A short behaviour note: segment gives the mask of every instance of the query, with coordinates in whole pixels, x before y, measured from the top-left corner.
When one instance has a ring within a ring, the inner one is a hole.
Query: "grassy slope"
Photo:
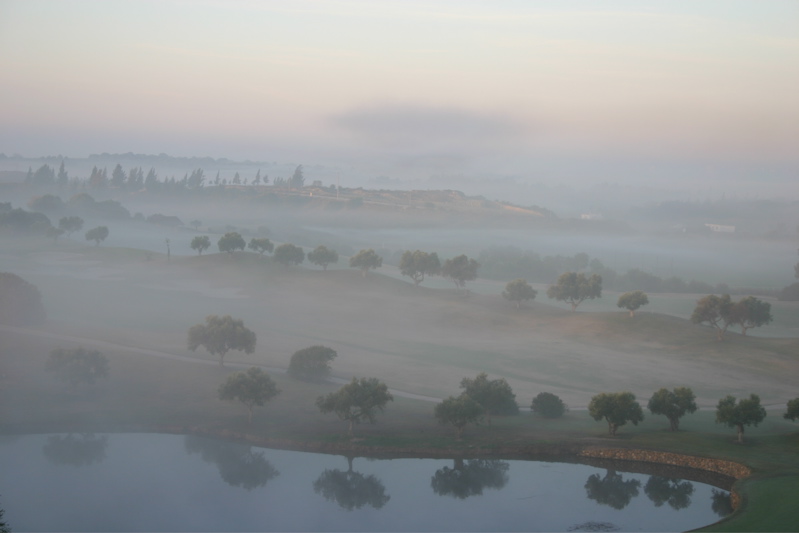
[[[533,391],[521,393],[518,383],[560,386],[573,376],[587,395],[624,382],[611,376],[625,373],[629,354],[647,359],[656,381],[661,372],[656,363],[668,359],[680,364],[704,362],[738,382],[751,375],[751,383],[785,382],[795,377],[799,346],[796,339],[732,338],[717,344],[709,330],[689,325],[682,319],[641,312],[632,321],[623,313],[571,313],[540,303],[518,312],[496,297],[463,297],[454,290],[429,290],[374,274],[364,279],[355,272],[284,269],[252,254],[217,255],[144,261],[137,250],[77,247],[63,268],[80,263],[92,271],[67,283],[38,267],[29,270],[44,294],[57,294],[48,330],[209,359],[207,355],[184,350],[186,318],[171,316],[213,304],[249,316],[267,315],[267,335],[259,334],[259,345],[270,348],[249,358],[231,353],[231,360],[284,366],[297,341],[334,343],[341,355],[333,367],[345,377],[351,368],[386,379],[392,386],[443,397],[456,392],[460,378],[482,370],[509,377],[522,404],[528,404]],[[46,354],[66,342],[3,332],[0,342],[3,379],[0,383],[0,429],[5,432],[91,430],[134,430],[168,426],[244,431],[266,437],[299,441],[345,442],[342,423],[319,414],[312,400],[334,387],[294,382],[275,374],[283,393],[267,407],[257,410],[252,428],[247,426],[244,407],[217,402],[214,391],[230,369],[147,358],[124,349],[103,349],[111,361],[112,379],[91,391],[65,392],[42,371]],[[713,412],[700,412],[686,419],[679,434],[664,431],[666,421],[650,416],[638,427],[625,427],[618,439],[604,439],[604,425],[591,420],[584,411],[574,410],[561,420],[543,421],[528,415],[497,420],[492,428],[470,428],[463,443],[453,442],[451,430],[434,423],[431,403],[397,398],[377,425],[359,428],[362,445],[389,447],[491,449],[541,442],[568,442],[577,439],[601,439],[602,444],[645,447],[738,460],[754,466],[758,476],[741,486],[748,499],[747,510],[716,528],[789,530],[798,522],[792,513],[799,472],[799,442],[793,426],[772,412],[764,425],[749,431],[747,445],[735,445],[732,431],[713,424]],[[582,361],[569,353],[582,347],[583,356],[607,352],[608,374],[589,372],[594,383],[558,368]],[[70,290],[91,297],[96,289],[108,301],[76,314]],[[423,373],[439,375],[443,368],[453,375],[437,388],[421,381]],[[391,330],[358,329],[359,321],[374,326],[382,320],[394,321]],[[539,357],[519,349],[533,340],[544,354]],[[568,350],[557,352],[557,338],[569,339]],[[466,336],[466,340],[439,338],[441,333]],[[31,264],[42,264],[35,250],[29,250]],[[366,352],[347,363],[347,352]],[[345,313],[340,309],[345,303],[358,308]],[[297,301],[289,305],[282,299],[293,294]],[[769,394],[744,383],[743,389]],[[413,319],[421,316],[429,328]],[[327,321],[328,314],[343,315]]]

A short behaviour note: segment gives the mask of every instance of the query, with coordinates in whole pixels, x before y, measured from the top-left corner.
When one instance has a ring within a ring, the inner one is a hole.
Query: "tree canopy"
[[[799,397],[788,401],[786,407],[786,413],[784,414],[784,418],[789,420],[796,421],[799,417]]]
[[[691,388],[687,387],[678,387],[670,391],[665,388],[662,388],[655,392],[648,402],[648,408],[652,414],[666,416],[670,423],[671,432],[679,430],[679,420],[687,413],[693,413],[698,409],[695,400],[695,396]]]
[[[322,266],[323,270],[326,270],[328,265],[337,263],[339,258],[338,253],[334,250],[330,249],[323,245],[320,245],[306,255],[308,259],[314,265]]]
[[[273,258],[275,261],[286,266],[291,265],[299,265],[305,260],[305,254],[302,248],[289,243],[285,243],[276,247],[274,251]]]
[[[252,238],[248,244],[248,248],[262,255],[266,252],[272,253],[274,246],[270,239],[263,237],[261,238]]]
[[[331,348],[318,345],[299,350],[292,355],[288,369],[288,374],[295,378],[306,380],[318,380],[326,378],[330,373],[330,362],[337,357],[337,352]]]
[[[221,384],[218,390],[219,399],[223,401],[238,401],[248,408],[248,423],[251,423],[254,406],[262,406],[277,395],[280,391],[276,384],[268,374],[258,367],[252,367],[246,371],[237,372],[227,377],[226,381]]]
[[[439,275],[441,271],[441,264],[436,252],[429,253],[418,250],[414,251],[406,250],[401,257],[399,268],[402,275],[411,278],[417,286],[424,280],[425,276]]]
[[[748,329],[765,325],[769,323],[773,320],[771,313],[771,304],[761,300],[753,296],[748,296],[733,304],[730,313],[730,322],[741,327],[742,333],[745,336]]]
[[[230,254],[236,250],[244,250],[246,244],[242,236],[237,232],[228,232],[218,240],[218,248],[220,252],[226,252]]]
[[[46,370],[55,374],[58,379],[66,383],[73,389],[82,383],[91,385],[101,378],[107,378],[109,373],[109,363],[107,358],[97,350],[90,350],[81,347],[73,349],[58,348],[51,352],[46,363]]]
[[[256,334],[244,326],[242,319],[234,319],[229,315],[222,316],[212,315],[206,317],[206,324],[198,324],[190,328],[188,332],[188,349],[194,351],[202,345],[210,354],[219,356],[219,364],[224,366],[224,357],[229,350],[242,351],[249,354],[254,352],[256,341]]]
[[[504,378],[490,380],[486,373],[480,373],[474,378],[463,378],[460,385],[466,394],[480,404],[483,408],[488,420],[488,424],[491,425],[491,417],[493,413],[499,415],[506,414],[514,415],[519,413],[518,406],[515,399],[515,395],[510,386]]]
[[[636,425],[644,419],[643,411],[639,403],[635,399],[635,395],[630,392],[619,392],[615,393],[601,393],[592,397],[591,401],[588,408],[590,416],[595,420],[605,419],[608,424],[609,434],[615,436],[618,428],[629,422]]]
[[[375,424],[377,411],[382,412],[388,402],[393,401],[393,397],[388,391],[387,385],[376,378],[353,378],[349,384],[345,385],[335,392],[317,398],[316,404],[322,413],[335,413],[339,419],[348,422],[348,435],[352,436],[353,425],[366,421]]]
[[[617,307],[627,309],[629,312],[630,318],[633,318],[636,310],[649,303],[648,297],[646,293],[639,290],[627,292],[620,295],[617,302]]]
[[[59,220],[59,228],[65,231],[69,236],[76,231],[80,231],[83,227],[84,221],[81,217],[77,216],[71,216],[67,217],[64,217]]]
[[[100,242],[104,241],[109,235],[109,229],[105,226],[99,226],[89,230],[85,234],[85,239],[89,241],[95,241],[95,245],[98,246]]]
[[[6,272],[0,272],[0,324],[4,324],[20,326],[37,325],[44,322],[46,316],[41,295],[37,287],[14,273]]]
[[[532,400],[531,407],[531,411],[545,418],[559,418],[564,414],[566,407],[563,401],[555,394],[547,392],[540,393]]]
[[[760,396],[751,393],[749,398],[743,398],[738,402],[734,396],[729,395],[719,400],[716,410],[716,423],[720,423],[728,426],[737,428],[737,439],[739,443],[743,441],[744,427],[751,425],[757,427],[766,417],[766,409],[760,405]]]
[[[597,274],[593,274],[589,277],[583,273],[567,272],[560,275],[556,284],[549,287],[547,291],[547,296],[558,301],[564,301],[570,304],[574,312],[578,305],[587,299],[593,299],[601,297],[602,283],[602,277]]]
[[[477,271],[480,265],[476,260],[468,258],[464,253],[451,259],[447,259],[444,263],[441,269],[441,275],[453,281],[457,287],[461,288],[465,287],[466,281],[471,281],[477,279]]]
[[[357,268],[361,270],[362,276],[366,276],[369,270],[381,267],[383,259],[372,249],[361,249],[356,255],[351,257],[349,262],[350,268]]]
[[[695,324],[708,324],[716,330],[718,342],[723,340],[725,332],[733,321],[732,310],[732,304],[729,293],[720,297],[712,294],[699,299],[689,321]]]
[[[434,415],[441,425],[445,425],[450,424],[455,427],[458,441],[461,439],[463,430],[466,425],[470,423],[478,424],[482,417],[484,411],[483,407],[466,393],[463,393],[457,397],[450,396],[435,406]]]
[[[210,238],[207,236],[195,236],[192,240],[190,244],[191,248],[197,251],[200,256],[203,251],[207,250],[211,245]]]
[[[505,299],[515,303],[517,308],[519,308],[521,303],[528,300],[533,300],[537,295],[537,291],[524,279],[520,278],[507,283],[502,295]]]

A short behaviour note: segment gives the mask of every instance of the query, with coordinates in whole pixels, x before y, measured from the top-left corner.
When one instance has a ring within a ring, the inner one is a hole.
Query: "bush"
[[[337,356],[337,352],[330,348],[323,346],[314,346],[297,351],[293,354],[291,358],[288,370],[289,375],[297,379],[308,380],[321,380],[327,377],[330,372],[330,367],[329,363]]]
[[[562,400],[556,395],[548,392],[541,392],[532,400],[531,408],[533,412],[545,418],[558,418],[562,416],[566,410],[566,407]]]

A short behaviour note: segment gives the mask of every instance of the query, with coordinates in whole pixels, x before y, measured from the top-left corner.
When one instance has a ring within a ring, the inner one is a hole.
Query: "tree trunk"
[[[634,310],[629,310],[629,316],[631,319],[634,318]]]
[[[351,439],[353,435],[353,421],[351,418],[349,421],[348,431],[348,435]]]
[[[738,424],[737,427],[737,439],[738,443],[743,443],[744,428],[743,424]]]
[[[746,336],[746,333],[748,328],[744,326],[742,326],[742,336]]]
[[[457,440],[461,441],[462,434],[464,427],[465,426],[456,426],[456,428]]]
[[[671,431],[677,431],[679,426],[679,419],[677,418],[670,418],[669,421],[670,421]]]
[[[578,303],[573,302],[569,302],[571,303],[571,311],[574,312],[575,312],[578,305]]]

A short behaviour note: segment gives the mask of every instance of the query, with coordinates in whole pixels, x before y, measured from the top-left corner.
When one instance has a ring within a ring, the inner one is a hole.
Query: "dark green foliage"
[[[325,270],[329,264],[333,264],[337,263],[339,258],[338,254],[335,250],[329,249],[326,246],[320,245],[310,252],[307,255],[308,260],[313,264],[320,266]]]
[[[735,396],[729,395],[719,400],[716,411],[716,423],[721,423],[731,427],[737,428],[737,439],[739,443],[743,441],[744,427],[750,425],[757,427],[766,417],[766,412],[765,408],[761,406],[759,396],[751,393],[749,398],[744,398],[737,402]]]
[[[260,368],[253,367],[244,372],[238,372],[229,376],[223,384],[219,386],[218,393],[219,399],[223,401],[238,401],[248,408],[248,422],[251,424],[253,408],[257,406],[262,406],[280,392],[276,384],[269,375]]]
[[[799,417],[799,397],[798,397],[787,402],[787,407],[785,415],[784,413],[784,418],[789,420],[796,421]]]
[[[480,265],[476,260],[469,258],[463,254],[454,258],[445,261],[441,269],[441,274],[455,283],[457,287],[462,288],[465,286],[465,282],[473,280],[477,278],[477,271]]]
[[[385,488],[381,481],[373,475],[364,476],[363,474],[349,470],[345,472],[337,469],[326,469],[313,484],[315,493],[322,495],[328,501],[334,501],[343,509],[349,511],[360,508],[366,505],[379,510],[390,500],[390,496],[385,493]]]
[[[342,420],[348,422],[348,434],[352,436],[353,425],[365,421],[375,424],[377,411],[382,412],[388,402],[393,401],[393,397],[388,391],[387,385],[376,378],[353,378],[350,383],[342,387],[338,391],[317,398],[316,404],[322,413],[334,413]]]
[[[337,352],[330,348],[323,346],[314,346],[297,351],[293,354],[290,361],[288,372],[294,378],[306,380],[320,380],[326,378],[330,373],[330,362],[337,356]]]
[[[73,389],[82,383],[93,385],[97,379],[109,377],[109,363],[107,358],[98,351],[94,350],[88,350],[80,347],[73,349],[56,349],[51,352],[46,363],[46,371],[54,373],[57,379],[66,383]]]
[[[523,301],[532,300],[537,296],[537,291],[524,279],[517,279],[507,283],[502,295],[507,301],[515,302],[517,309]]]
[[[218,248],[220,252],[226,252],[230,254],[236,250],[244,250],[246,244],[242,236],[237,232],[226,232],[218,241]]]
[[[248,244],[248,248],[252,250],[257,252],[262,255],[266,252],[272,253],[274,246],[270,239],[266,238],[252,238]]]
[[[206,317],[206,323],[193,326],[188,330],[188,349],[194,351],[202,345],[210,354],[219,356],[220,365],[224,365],[225,354],[230,350],[243,351],[248,354],[253,353],[256,343],[256,334],[244,326],[243,320],[234,319],[229,315],[222,316],[211,315]]]
[[[89,230],[85,234],[85,239],[89,241],[95,241],[95,246],[98,246],[100,242],[104,241],[109,235],[109,229],[105,226],[99,226]]]
[[[32,326],[42,324],[45,320],[45,312],[41,296],[37,287],[15,274],[7,272],[0,272],[0,324],[4,324],[20,326]]]
[[[691,323],[700,324],[707,323],[715,329],[717,333],[717,340],[721,342],[729,326],[733,322],[732,309],[733,305],[729,294],[725,294],[721,297],[710,294],[699,299],[690,319]]]
[[[687,413],[693,413],[698,409],[695,400],[695,396],[691,388],[685,387],[678,387],[669,392],[666,388],[662,388],[655,392],[648,402],[648,408],[652,414],[666,416],[670,423],[670,427],[673,432],[679,430],[679,419]]]
[[[589,277],[582,273],[570,272],[566,272],[559,277],[556,284],[549,287],[547,291],[547,296],[551,299],[570,303],[574,312],[581,302],[587,299],[593,299],[601,297],[602,285],[602,278],[599,274],[594,274]]]
[[[694,491],[694,487],[691,482],[682,480],[651,475],[644,488],[644,492],[656,507],[660,507],[665,503],[675,510],[679,510],[689,507],[691,503],[691,496]]]
[[[601,393],[592,397],[591,401],[588,408],[590,416],[595,420],[605,419],[608,424],[609,432],[610,436],[615,436],[618,428],[630,422],[636,425],[644,419],[643,411],[639,403],[635,399],[635,395],[630,392],[619,392],[617,393]]]
[[[588,498],[594,500],[599,504],[608,506],[614,509],[621,510],[629,504],[632,498],[639,494],[640,483],[637,479],[624,480],[621,475],[612,470],[607,470],[606,474],[603,478],[598,474],[592,474],[586,481],[585,487]]]
[[[533,400],[531,406],[531,411],[545,418],[559,418],[565,413],[566,407],[563,401],[555,394],[547,392],[541,392]]]
[[[639,290],[627,292],[619,296],[616,307],[628,309],[631,319],[634,316],[635,311],[644,305],[647,305],[649,302],[647,294]]]
[[[484,411],[483,407],[476,401],[464,393],[457,397],[450,396],[435,406],[434,413],[435,418],[443,425],[451,424],[456,428],[457,438],[459,441],[462,435],[463,429],[469,423],[479,423]]]
[[[302,248],[289,243],[285,243],[276,247],[274,251],[273,259],[277,262],[284,265],[299,265],[305,260],[305,254]]]
[[[198,255],[202,255],[202,252],[209,248],[211,244],[209,236],[195,236],[192,240],[190,245],[192,249],[198,251]]]
[[[518,405],[515,400],[515,396],[510,386],[504,378],[489,380],[486,373],[480,373],[473,379],[467,378],[463,378],[460,386],[464,389],[464,393],[473,399],[482,406],[487,416],[489,426],[491,423],[491,415],[514,415],[519,413]]]
[[[349,266],[352,268],[357,268],[361,270],[362,276],[366,276],[369,270],[381,267],[383,259],[372,249],[362,249],[354,256],[350,257]]]
[[[472,459],[465,461],[461,459],[455,459],[453,469],[446,466],[436,471],[431,480],[431,487],[436,494],[461,499],[469,497],[482,495],[484,489],[501,489],[506,485],[509,479],[508,474],[509,464],[504,461],[493,459]]]
[[[732,324],[735,324],[741,327],[742,333],[745,336],[748,329],[765,325],[769,323],[773,320],[771,313],[771,304],[752,296],[748,296],[733,304],[730,312],[731,314],[730,320]]]
[[[402,275],[410,277],[414,281],[414,285],[418,285],[424,280],[425,276],[438,275],[441,271],[441,264],[437,254],[435,252],[429,253],[418,250],[412,252],[408,250],[404,252],[400,260],[399,268]]]

